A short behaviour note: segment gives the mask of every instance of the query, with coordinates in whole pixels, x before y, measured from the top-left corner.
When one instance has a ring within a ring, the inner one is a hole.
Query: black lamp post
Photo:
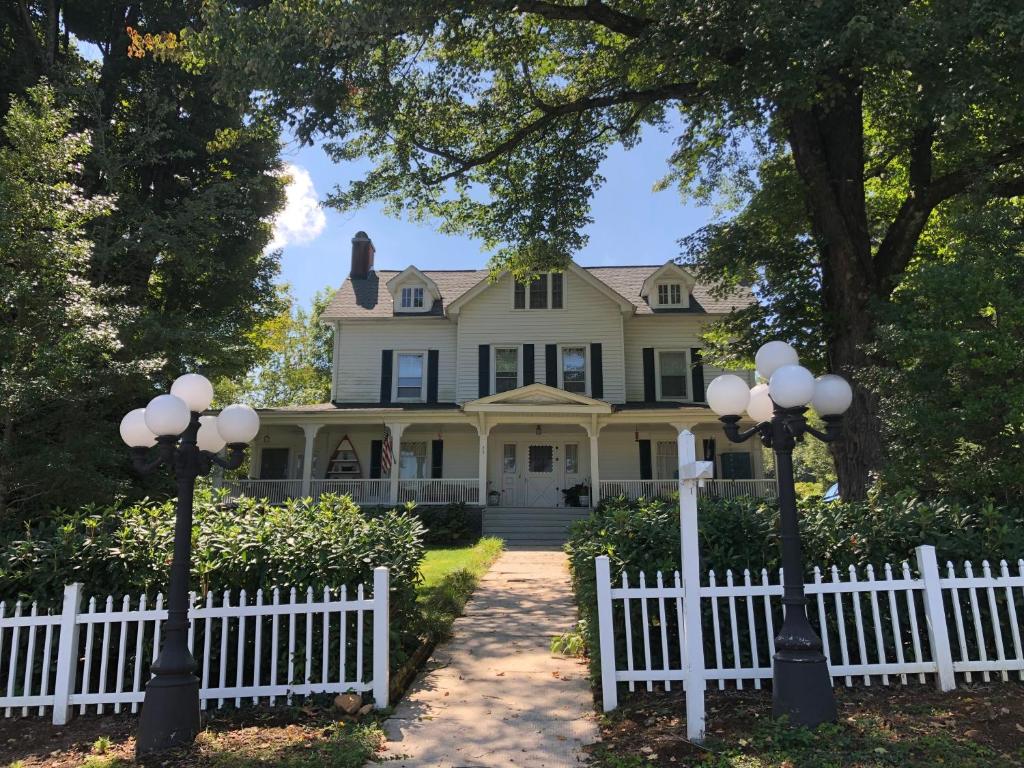
[[[797,364],[797,354],[790,346],[781,342],[771,342],[760,349],[756,359],[759,372],[770,380],[768,385],[761,384],[750,390],[742,379],[731,375],[721,376],[712,381],[707,394],[710,407],[720,416],[727,439],[739,444],[755,436],[774,453],[779,494],[784,620],[775,641],[775,654],[773,658],[773,717],[786,715],[793,725],[812,727],[836,720],[837,712],[827,661],[823,653],[821,640],[808,621],[804,588],[804,572],[794,486],[792,453],[797,441],[807,433],[826,443],[840,438],[842,415],[852,401],[852,392],[848,383],[839,376],[827,375],[815,379],[811,373]],[[825,421],[826,429],[822,432],[808,425],[804,413],[810,403]],[[741,432],[738,423],[744,410],[756,423],[754,427]]]
[[[234,470],[243,463],[246,445],[259,430],[259,418],[255,411],[244,405],[227,406],[219,416],[200,416],[213,399],[213,389],[208,380],[197,374],[186,374],[175,381],[170,394],[155,397],[145,409],[136,409],[125,416],[120,427],[122,438],[131,447],[134,466],[140,473],[151,473],[163,464],[169,466],[177,480],[177,497],[174,545],[168,593],[168,617],[163,626],[163,642],[158,657],[151,668],[154,676],[147,682],[137,737],[136,750],[139,755],[191,744],[200,729],[199,679],[195,675],[196,663],[188,647],[188,606],[194,490],[196,478],[208,474],[213,464]],[[225,460],[217,455],[226,445],[230,450]],[[156,444],[157,454],[150,459],[150,450]]]

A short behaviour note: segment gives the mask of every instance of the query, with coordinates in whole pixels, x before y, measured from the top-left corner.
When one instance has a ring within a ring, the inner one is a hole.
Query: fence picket
[[[49,694],[49,683],[52,660],[52,653],[53,623],[48,623],[45,629],[43,659],[41,678],[40,696],[45,700]],[[38,715],[45,715],[45,704],[40,704],[38,708]]]
[[[872,619],[879,662],[883,665],[887,664],[885,653],[882,626],[877,595],[877,590],[872,589],[870,593],[870,602],[872,613]],[[869,563],[866,567],[867,580],[874,585],[875,579],[873,566]],[[888,674],[882,673],[882,679],[883,685],[889,685],[889,678]],[[864,663],[868,663],[865,658]]]
[[[246,618],[243,612],[239,612],[238,619],[237,650],[235,659],[236,669],[236,688],[241,689],[243,685],[245,638],[245,622]],[[241,589],[239,595],[239,600],[238,607],[243,610],[247,604],[247,597],[245,589]],[[241,706],[241,700],[240,696],[236,696],[235,703],[236,708]]]
[[[732,648],[734,663],[734,667],[738,672],[741,668],[741,652],[738,637],[738,632],[737,617],[735,603],[735,597],[732,590],[733,585],[733,576],[731,570],[726,570],[726,583],[730,590],[728,600],[731,629]],[[735,683],[738,690],[743,690],[743,679],[738,674]]]
[[[1005,664],[1005,651],[1003,643],[1002,630],[997,607],[990,566],[988,560],[982,560],[983,576],[988,582],[986,589],[993,635],[996,647],[997,659],[1001,666]],[[1004,667],[1000,672],[1002,681],[1008,681],[1009,675]]]
[[[218,687],[222,689],[227,688],[227,671],[229,627],[230,591],[225,590],[222,596],[222,601],[221,605],[224,610],[221,621],[220,655],[219,662]],[[218,697],[218,707],[222,707],[225,700],[223,696]]]
[[[31,696],[33,672],[33,663],[37,625],[33,623],[28,629],[28,646],[26,656],[25,672],[23,683],[23,695],[26,697]],[[30,611],[30,617],[35,618],[37,615],[37,602],[33,601]],[[28,715],[28,705],[22,707],[22,713],[23,717]],[[14,673],[14,669],[10,673],[13,679]]]
[[[664,597],[659,595],[658,600],[662,655],[662,667],[663,671],[668,672],[670,668],[668,645],[667,625],[664,602]],[[656,572],[656,585],[659,591],[663,589],[663,578],[661,570]],[[665,683],[665,691],[671,691],[671,681],[666,678]]]
[[[759,668],[757,647],[756,628],[754,618],[753,597],[748,593],[745,602],[746,604],[749,640],[752,663],[753,668]],[[749,589],[751,582],[749,569],[744,569],[744,585]],[[759,677],[755,677],[754,684],[756,689],[761,689],[761,681]]]
[[[214,604],[214,597],[212,591],[208,591],[206,598],[206,605],[208,612],[204,624],[204,646],[201,684],[203,689],[209,688],[209,681],[212,637],[213,631],[213,619],[212,615]],[[208,700],[202,697],[201,702],[202,709],[206,710]]]
[[[363,612],[359,611],[356,618],[357,626],[356,666],[356,680],[361,683],[363,679],[363,658],[364,636],[364,627]],[[357,598],[361,603],[364,599],[364,589],[361,583],[357,588]]]
[[[644,658],[645,670],[649,675],[651,671],[650,630],[647,601],[646,597],[640,597],[642,624],[642,633],[644,652]],[[642,591],[646,588],[644,571],[640,571],[639,576],[639,586]],[[649,678],[646,682],[647,691],[653,691],[653,681]]]
[[[121,712],[121,704],[120,697],[123,691],[124,678],[126,658],[127,629],[128,625],[127,618],[130,607],[130,599],[128,595],[125,595],[122,602],[122,612],[125,616],[120,625],[118,653],[118,660],[115,685],[115,691],[119,700],[115,702],[114,709],[115,714]]]
[[[90,693],[90,685],[93,649],[93,640],[95,623],[89,622],[86,631],[86,640],[85,663],[83,673],[82,693],[86,694]],[[95,597],[90,597],[88,605],[88,613],[91,617],[95,612]],[[80,714],[85,715],[87,705],[83,702],[80,706]]]
[[[834,600],[838,619],[837,623],[842,661],[845,668],[850,666],[848,643],[846,631],[846,625],[842,601],[842,593],[837,589],[834,595]],[[837,566],[833,565],[831,568],[831,577],[832,583],[838,585],[840,582]],[[848,687],[852,685],[852,678],[848,673],[845,677],[845,683]]]
[[[272,600],[275,610],[271,618],[272,628],[271,663],[270,664],[270,685],[272,690],[276,687],[277,683],[278,656],[279,638],[279,615],[277,611],[280,596],[279,589],[275,587]],[[275,697],[272,693],[269,698],[269,705],[273,706],[275,702]]]
[[[330,628],[329,613],[325,608],[322,612],[322,635],[321,639],[322,649],[322,660],[321,683],[327,685],[329,678],[329,640]],[[330,600],[329,588],[325,587],[323,594],[323,602],[325,606]]]
[[[624,596],[623,600],[625,629],[626,649],[627,671],[631,673],[634,671],[634,661],[632,635],[632,622],[631,617],[630,604],[628,596]],[[627,574],[623,571],[622,578],[622,586],[624,590],[628,589],[628,579]],[[632,692],[636,689],[632,676],[628,682],[628,689]]]
[[[347,588],[343,585],[341,588],[341,596],[342,608],[340,612],[341,628],[340,626],[339,661],[341,673],[340,672],[339,682],[346,680],[347,654],[347,629],[348,617],[346,608],[344,607],[347,600]]]
[[[687,669],[686,635],[683,608],[683,601],[681,575],[679,571],[674,571],[674,585],[679,594],[675,598],[678,634],[678,642],[679,648],[681,669]]]
[[[17,676],[20,624],[15,624],[12,629],[12,643],[9,657],[7,698],[14,698],[15,682]],[[15,604],[14,618],[20,618],[22,611],[22,603],[19,599]],[[9,705],[5,710],[5,716],[10,717],[13,710]]]
[[[891,628],[893,634],[895,651],[898,665],[903,666],[905,662],[902,638],[898,614],[898,608],[895,591],[892,586],[893,577],[891,565],[887,562],[884,567],[885,578],[888,586],[887,594],[890,613]],[[905,685],[907,682],[907,677],[905,673],[900,673],[900,682]]]
[[[980,659],[983,663],[988,661],[987,653],[976,588],[973,586],[968,586],[968,594],[971,607],[972,619]],[[966,578],[972,581],[974,577],[972,563],[969,561],[965,561],[964,566]],[[990,672],[986,669],[982,671],[983,680],[986,682],[990,681]]]
[[[254,691],[260,687],[261,675],[262,653],[262,634],[263,618],[262,611],[257,610],[255,617],[254,644],[254,657],[252,683]],[[258,589],[256,595],[256,605],[259,610],[263,605],[263,589]],[[254,692],[252,699],[252,704],[257,705],[259,701],[259,695]]]
[[[297,604],[296,600],[297,592],[294,586],[290,591],[290,604],[289,619],[288,642],[287,677],[287,681],[288,691],[286,699],[287,704],[290,706],[292,702],[292,689],[294,685],[295,638],[296,630],[296,616]]]
[[[1009,582],[1010,574],[1006,560],[1002,560],[1000,564],[1001,576],[1006,582],[1005,592],[1007,611],[1015,653],[1015,661],[1024,663],[1024,655],[1022,649],[1020,629],[1012,587]],[[1018,672],[1019,678],[1024,681],[1024,666]],[[1024,563],[1021,568],[1024,574]]]
[[[101,696],[106,693],[106,689],[109,655],[109,638],[111,625],[109,621],[104,621],[102,635],[99,680],[99,687],[98,692]],[[113,610],[113,597],[109,594],[105,603],[105,613],[110,614]],[[103,714],[104,710],[104,705],[99,701],[96,705],[96,714]]]
[[[820,629],[820,636],[822,641],[823,653],[831,666],[830,640],[826,618],[824,595],[820,588],[822,582],[821,569],[816,565],[813,570],[813,576],[814,584],[819,588],[817,592],[816,599]],[[765,598],[766,612],[766,617],[770,616],[769,604],[767,594]],[[767,587],[767,572],[763,571],[762,583]],[[833,686],[835,683],[835,676],[829,675]],[[774,643],[772,643],[772,657],[774,657]]]
[[[313,596],[313,588],[311,586],[307,588],[305,610],[306,621],[305,624],[305,649],[304,684],[308,687],[311,682],[312,659],[314,647],[313,638],[313,610],[312,606]]]
[[[714,570],[709,570],[709,588],[711,592],[711,600],[713,623],[713,634],[716,662],[716,669],[723,670],[723,655],[721,641],[721,630],[719,618],[718,598],[715,594],[716,583]],[[718,685],[720,690],[724,690],[725,686],[725,679],[719,675]]]
[[[923,662],[923,656],[918,624],[916,606],[916,602],[914,598],[914,591],[908,588],[905,593],[911,631],[915,661],[918,665]],[[903,561],[902,566],[903,579],[909,582],[911,579],[911,573],[910,566],[908,561]],[[926,678],[924,672],[919,672],[919,682],[924,683]]]

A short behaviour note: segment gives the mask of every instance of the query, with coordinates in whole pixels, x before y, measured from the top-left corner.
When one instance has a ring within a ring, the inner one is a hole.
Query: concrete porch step
[[[591,510],[584,508],[569,508],[487,507],[483,514],[483,534],[504,539],[508,548],[531,547],[560,547],[565,543],[570,525],[575,521],[585,519],[589,516]]]

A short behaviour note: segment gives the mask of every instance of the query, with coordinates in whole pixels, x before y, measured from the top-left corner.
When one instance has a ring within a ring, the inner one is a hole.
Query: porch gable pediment
[[[476,412],[491,410],[517,410],[521,408],[525,411],[537,406],[565,408],[572,411],[589,411],[599,413],[607,413],[612,410],[608,403],[579,394],[565,391],[543,384],[535,383],[465,403],[463,407],[465,411]]]

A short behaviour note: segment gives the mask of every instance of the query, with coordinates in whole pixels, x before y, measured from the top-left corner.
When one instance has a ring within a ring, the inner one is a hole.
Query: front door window
[[[536,474],[548,474],[554,472],[554,463],[553,446],[549,445],[530,445],[528,454],[529,472]]]
[[[275,448],[269,447],[261,449],[260,456],[260,479],[288,479],[289,448]]]

